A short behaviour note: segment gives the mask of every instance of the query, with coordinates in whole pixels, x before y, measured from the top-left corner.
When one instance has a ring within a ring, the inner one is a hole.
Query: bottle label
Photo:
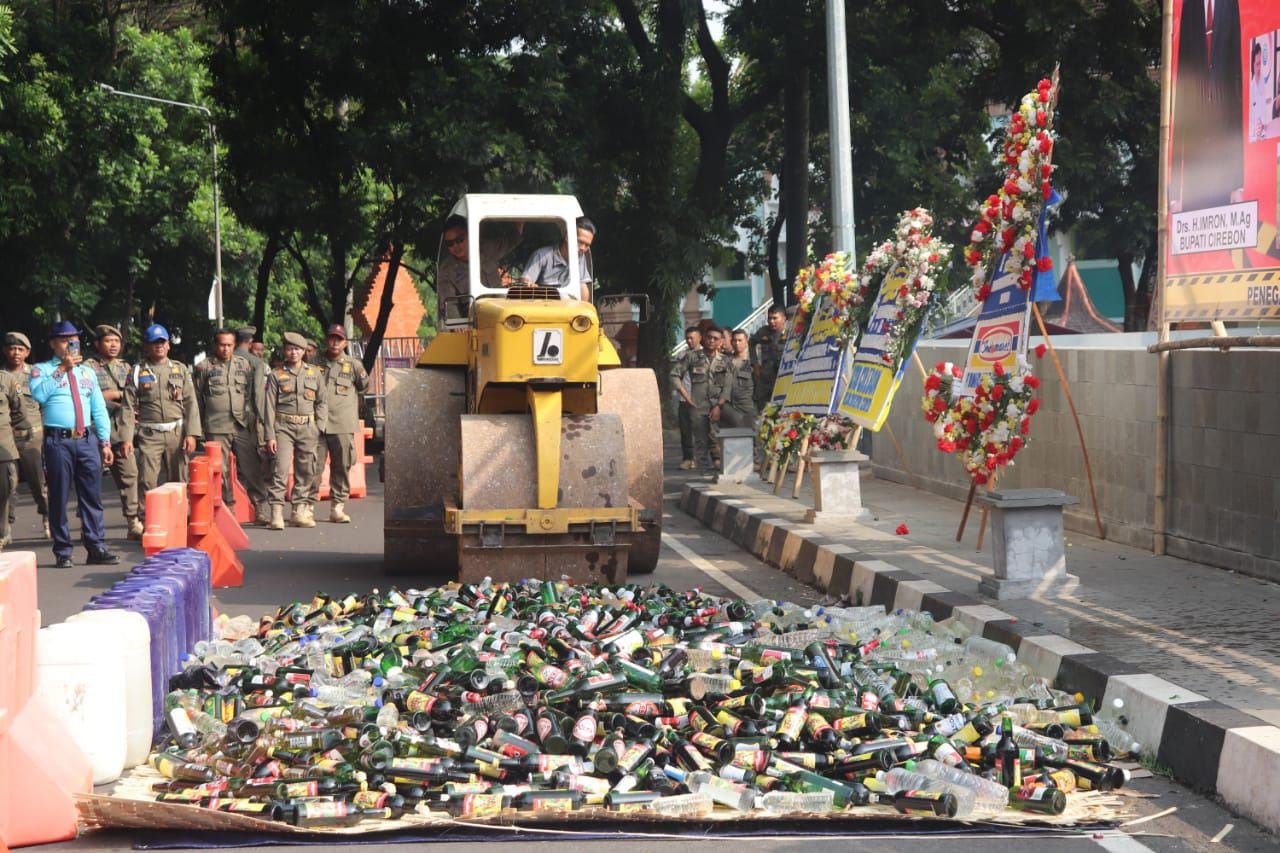
[[[805,709],[792,706],[785,714],[777,729],[778,735],[792,741],[797,740],[806,721],[807,713]]]
[[[725,727],[726,731],[732,734],[736,733],[742,724],[742,720],[739,719],[726,710],[721,710],[716,713],[715,718],[719,723]]]
[[[566,812],[574,810],[575,807],[573,798],[563,797],[558,797],[554,798],[535,798],[531,804],[531,810],[537,812]]]
[[[625,714],[641,717],[655,717],[659,715],[661,711],[660,707],[657,703],[641,701],[642,702],[633,702],[627,705],[624,710]]]
[[[564,670],[551,665],[544,665],[538,672],[538,680],[546,686],[553,689],[557,689],[563,687],[567,680],[567,676]]]
[[[502,795],[492,794],[467,794],[463,796],[459,817],[465,817],[484,818],[499,815],[502,809]]]
[[[643,742],[637,742],[626,749],[623,753],[619,760],[619,765],[627,771],[631,770],[643,760],[650,750],[649,745]]]
[[[418,691],[412,691],[405,698],[405,705],[407,710],[411,712],[429,712],[438,701],[437,697],[432,696]]]
[[[326,802],[308,802],[299,805],[299,816],[310,819],[343,818],[349,814],[349,804],[344,801],[328,801]]]
[[[312,797],[317,796],[319,792],[319,787],[317,781],[308,781],[306,782],[298,782],[286,783],[284,786],[284,797],[289,798]]]
[[[352,804],[361,808],[381,808],[385,806],[388,796],[384,791],[361,791],[354,794],[352,798]]]
[[[594,715],[589,713],[581,715],[575,722],[572,731],[572,735],[575,740],[582,741],[590,741],[594,740],[597,728],[597,723]]]

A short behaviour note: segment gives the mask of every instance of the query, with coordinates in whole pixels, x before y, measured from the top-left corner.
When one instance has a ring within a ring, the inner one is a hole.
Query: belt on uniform
[[[141,429],[146,430],[165,433],[174,431],[181,427],[183,422],[182,420],[163,423],[147,423],[139,425]]]
[[[298,415],[278,413],[277,416],[282,422],[294,425],[303,425],[311,423],[313,419],[313,415]]]
[[[81,439],[87,436],[90,431],[90,427],[80,431],[56,427],[45,427],[45,431],[48,436],[52,438],[65,439]]]

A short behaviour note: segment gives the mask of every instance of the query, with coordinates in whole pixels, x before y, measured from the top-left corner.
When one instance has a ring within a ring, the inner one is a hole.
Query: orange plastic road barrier
[[[367,485],[365,465],[373,463],[372,457],[365,454],[365,442],[373,437],[373,428],[363,427],[353,435],[353,462],[349,472],[350,499],[367,497]],[[317,495],[318,500],[330,499],[330,466],[327,454]]]
[[[232,482],[233,492],[235,499],[234,513],[236,521],[242,524],[252,524],[256,518],[256,510],[244,487],[238,477],[237,460],[234,453],[229,453],[228,469]]]
[[[243,586],[244,568],[234,550],[219,530],[215,520],[214,492],[209,457],[199,456],[189,461],[189,481],[187,485],[190,501],[187,546],[201,550],[211,556],[211,585],[215,588]]]
[[[36,605],[36,558],[33,552],[0,553],[0,848],[25,846],[74,838],[78,827],[74,795],[92,792],[92,770],[89,762],[56,718],[55,711],[41,698],[33,695],[35,666],[35,644],[39,621]]]
[[[185,483],[167,483],[147,491],[145,498],[145,526],[142,541],[145,555],[150,556],[164,549],[185,547],[187,543],[188,498]]]
[[[222,452],[227,452],[218,441],[205,442],[205,454],[208,459],[214,508],[214,521],[219,531],[235,551],[247,550],[249,546],[248,536],[242,529],[239,521],[225,503],[223,497]]]

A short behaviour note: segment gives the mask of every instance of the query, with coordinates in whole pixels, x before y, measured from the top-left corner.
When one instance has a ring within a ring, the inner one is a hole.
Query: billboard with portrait
[[[1163,321],[1280,319],[1280,191],[1280,4],[1272,0],[1173,0],[1172,40],[1166,47],[1171,111],[1163,175],[1168,198]]]

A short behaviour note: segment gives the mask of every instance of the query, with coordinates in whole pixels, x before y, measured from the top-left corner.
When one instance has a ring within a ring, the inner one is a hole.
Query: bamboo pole
[[[976,550],[980,552],[983,546],[989,511],[989,505],[984,503],[982,509],[976,546]],[[995,489],[998,476],[994,471],[987,484],[987,492],[989,493]]]
[[[977,485],[976,481],[971,478],[970,486],[963,510],[962,515],[955,538],[957,542],[961,542],[964,532],[971,507],[975,498]]]
[[[1173,0],[1162,0],[1162,42],[1161,97],[1157,229],[1158,251],[1157,285],[1159,340],[1162,344],[1168,341],[1169,327],[1166,317],[1167,304],[1165,297],[1167,272],[1166,257],[1168,251],[1170,154],[1169,145],[1173,106],[1172,89],[1172,58]],[[1170,353],[1162,350],[1158,356],[1157,370],[1155,458],[1152,550],[1155,555],[1164,555],[1166,548],[1169,438],[1170,430]]]
[[[885,428],[886,432],[890,440],[893,444],[901,464],[910,481],[913,488],[919,488],[917,480],[908,463],[902,446],[896,437],[891,426],[886,421]]]
[[[1080,420],[1074,403],[1069,384],[1038,306],[1032,302],[1033,312],[1049,351],[1072,415],[1082,452],[1099,538],[1106,540],[1105,528],[1101,519],[1088,449],[1084,437]]]
[[[912,359],[914,364],[917,368],[921,376],[922,381],[926,380],[928,376],[928,372],[919,356],[917,351],[913,350],[912,355]]]
[[[797,463],[796,477],[794,485],[793,498],[799,497],[807,463],[807,454],[810,443],[810,436],[806,436],[802,442]]]

